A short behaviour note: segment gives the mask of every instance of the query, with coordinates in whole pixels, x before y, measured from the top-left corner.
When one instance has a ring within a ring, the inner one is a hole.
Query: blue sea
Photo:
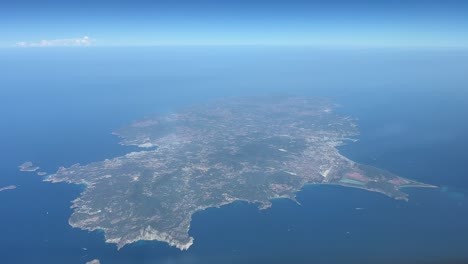
[[[3,49],[0,54],[0,186],[17,185],[17,189],[0,192],[0,263],[82,264],[93,259],[100,259],[102,264],[160,263],[468,263],[468,51],[456,50],[314,49],[310,48],[248,47],[160,47],[156,48],[129,48]],[[186,106],[226,97],[270,94],[316,96],[329,98],[340,105],[337,111],[357,118],[361,133],[359,141],[340,148],[341,153],[356,161],[388,170],[401,176],[440,186],[436,189],[405,189],[410,195],[410,202],[396,201],[377,193],[336,186],[305,186],[298,196],[300,205],[288,200],[274,200],[272,208],[259,211],[255,205],[239,202],[194,214],[190,232],[196,243],[187,251],[182,252],[161,242],[138,242],[117,251],[115,246],[104,243],[102,232],[89,232],[71,228],[68,224],[71,201],[79,196],[82,186],[45,183],[35,173],[19,172],[17,166],[25,161],[32,161],[48,173],[54,172],[61,166],[97,161],[122,155],[136,149],[121,146],[111,132],[136,119],[158,112],[170,112]]]

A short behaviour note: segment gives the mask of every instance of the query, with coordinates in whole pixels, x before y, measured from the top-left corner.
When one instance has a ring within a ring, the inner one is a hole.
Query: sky
[[[0,47],[118,46],[195,45],[303,45],[334,47],[419,47],[464,48],[468,46],[468,1],[456,0],[278,0],[102,0],[2,0],[0,4]]]

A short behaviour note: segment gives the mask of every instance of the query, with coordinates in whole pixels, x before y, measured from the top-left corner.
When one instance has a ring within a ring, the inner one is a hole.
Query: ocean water
[[[198,48],[107,49],[101,48],[79,49],[14,49],[0,51],[0,187],[13,184],[19,188],[0,193],[0,263],[83,263],[97,257],[103,263],[121,264],[136,263],[451,263],[468,263],[468,129],[466,118],[468,111],[468,52],[440,50],[323,50],[300,48]],[[358,118],[361,132],[358,142],[339,148],[342,153],[353,160],[385,169],[405,177],[440,186],[436,189],[406,189],[410,194],[410,202],[395,201],[380,194],[336,186],[305,186],[298,196],[301,206],[287,200],[275,200],[269,210],[257,210],[256,205],[238,202],[216,209],[209,209],[194,215],[190,232],[196,243],[187,251],[182,252],[161,242],[138,242],[117,251],[114,245],[104,244],[102,232],[87,232],[69,227],[70,202],[78,196],[83,187],[73,185],[44,183],[38,175],[18,171],[16,166],[29,159],[51,174],[61,166],[95,161],[118,156],[135,149],[121,146],[111,132],[135,119],[157,112],[165,112],[226,96],[284,94],[328,97],[339,104],[338,112]]]

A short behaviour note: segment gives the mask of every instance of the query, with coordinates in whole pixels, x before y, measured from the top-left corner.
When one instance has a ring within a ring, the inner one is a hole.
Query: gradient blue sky
[[[69,1],[65,0],[7,0],[0,3],[0,47],[13,47],[20,41],[35,43],[44,40],[70,39],[88,36],[92,39],[92,45],[99,46],[193,45],[296,45],[382,47],[468,47],[468,1],[438,0],[330,0],[326,1],[284,0],[143,0],[130,1],[94,0]]]

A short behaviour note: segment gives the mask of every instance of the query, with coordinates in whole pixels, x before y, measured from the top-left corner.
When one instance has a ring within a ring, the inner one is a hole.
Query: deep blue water
[[[104,263],[423,263],[468,262],[468,123],[466,119],[468,112],[468,51],[336,50],[227,48],[129,49],[78,49],[0,50],[0,187],[12,184],[20,186],[16,190],[0,192],[0,263],[82,263],[98,257]],[[81,190],[79,186],[44,183],[34,174],[17,172],[17,165],[29,159],[48,172],[79,162],[83,164],[124,154],[131,149],[118,145],[118,140],[109,133],[135,119],[156,112],[163,112],[225,96],[258,95],[263,94],[288,94],[321,96],[329,98],[342,105],[337,111],[359,118],[361,134],[359,142],[342,147],[341,152],[356,161],[386,169],[402,176],[441,186],[437,189],[407,189],[411,196],[409,202],[396,201],[379,194],[336,186],[306,186],[298,195],[301,206],[287,200],[275,200],[271,209],[260,211],[253,205],[239,202],[217,209],[209,209],[194,216],[190,232],[196,243],[185,253],[159,242],[140,242],[116,251],[115,246],[104,244],[101,232],[90,233],[71,228],[68,223],[70,201],[76,198]]]

